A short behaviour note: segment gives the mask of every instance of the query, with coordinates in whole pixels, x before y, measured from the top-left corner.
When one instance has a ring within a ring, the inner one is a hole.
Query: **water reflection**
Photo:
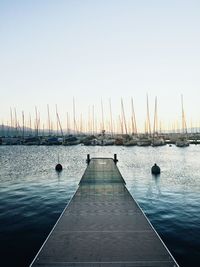
[[[158,192],[158,195],[161,195],[160,180],[160,176],[162,175],[158,174],[154,174],[153,176],[152,174],[152,179],[155,183],[155,187],[157,192]]]

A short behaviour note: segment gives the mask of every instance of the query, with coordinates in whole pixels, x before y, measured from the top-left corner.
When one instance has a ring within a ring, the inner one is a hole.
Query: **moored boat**
[[[161,146],[165,145],[165,141],[164,138],[160,137],[154,137],[152,140],[152,141],[151,145],[154,146]]]
[[[189,146],[190,143],[189,142],[187,138],[183,136],[184,137],[179,137],[176,141],[176,143],[175,143],[177,147],[185,147]]]

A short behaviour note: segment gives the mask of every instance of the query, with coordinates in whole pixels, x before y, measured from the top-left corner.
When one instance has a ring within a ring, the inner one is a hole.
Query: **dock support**
[[[90,154],[87,154],[86,164],[87,162],[88,166],[90,162]]]
[[[117,154],[114,154],[114,162],[116,165],[117,161],[118,163]]]

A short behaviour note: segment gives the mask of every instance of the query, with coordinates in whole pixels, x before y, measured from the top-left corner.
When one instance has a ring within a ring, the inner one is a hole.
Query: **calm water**
[[[54,146],[50,147],[40,146],[0,146],[0,247],[0,266],[24,267],[29,265],[64,208],[78,187],[78,183],[86,167],[86,154],[90,153],[92,157],[113,157],[113,153],[117,153],[119,161],[118,166],[127,184],[129,190],[135,199],[140,205],[162,238],[181,267],[190,266],[200,266],[200,158],[200,146],[191,146],[187,148],[181,148],[165,146],[156,148],[150,147],[94,147],[76,146],[70,147]],[[156,162],[161,168],[162,172],[159,177],[153,177],[150,172],[150,168]],[[58,153],[64,169],[59,176],[54,169],[57,162]]]

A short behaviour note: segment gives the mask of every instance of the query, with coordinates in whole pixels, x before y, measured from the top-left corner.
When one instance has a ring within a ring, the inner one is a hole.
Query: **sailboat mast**
[[[56,134],[58,138],[58,129],[59,127],[58,118],[57,105],[55,106],[56,108]]]
[[[183,95],[181,95],[181,101],[182,115],[182,131],[184,134],[184,115],[183,102]]]
[[[29,123],[30,131],[30,135],[32,135],[32,125],[31,118],[31,114],[29,114]]]
[[[104,130],[104,116],[103,103],[101,98],[101,105],[102,119],[102,130],[101,128],[102,132],[104,132],[105,128]]]
[[[119,114],[119,126],[121,130],[121,134],[123,135],[123,122],[121,116]]]
[[[79,130],[81,134],[83,133],[83,129],[82,116],[82,112],[80,115],[80,126]]]
[[[35,129],[36,135],[38,138],[38,117],[37,108],[35,105],[35,117],[36,115],[35,124]]]
[[[158,130],[157,119],[157,97],[155,98],[155,102],[154,117],[153,131],[153,135],[154,137],[156,133],[157,135]]]
[[[51,130],[50,117],[49,106],[47,103],[47,107],[48,119],[48,123],[49,137],[51,134]]]
[[[92,107],[92,133],[94,136],[95,130],[95,118],[94,105]]]
[[[111,136],[113,136],[113,124],[112,111],[111,103],[111,99],[109,97],[109,101],[110,113],[110,124]]]
[[[127,131],[127,127],[125,115],[123,103],[123,101],[121,97],[121,101],[122,115],[122,119],[124,122],[125,129],[126,135],[128,132]]]
[[[159,133],[162,134],[162,123],[160,119],[159,124]]]
[[[2,119],[1,128],[1,136],[4,136],[5,135],[4,130],[4,123]]]
[[[38,120],[37,125],[38,133],[38,137],[40,135],[40,131],[41,121],[40,116],[40,112],[38,112]]]
[[[25,131],[24,118],[24,111],[22,111],[22,122],[23,126],[22,127],[22,132],[23,140],[24,142]]]
[[[13,131],[12,127],[13,129],[13,123],[12,110],[10,106],[10,130],[11,134]]]
[[[13,127],[13,122],[12,109],[10,107],[10,120],[11,132],[13,129],[12,130]]]
[[[182,113],[182,133],[186,133],[187,135],[187,128],[185,114],[183,104],[183,95],[181,95],[181,99]]]
[[[131,101],[132,113],[131,117],[132,131],[133,136],[135,133],[135,127],[133,113],[133,100],[131,97]]]
[[[76,126],[76,119],[75,106],[75,100],[73,96],[73,114],[74,128],[74,133],[75,135],[77,131]]]
[[[148,97],[148,93],[147,95],[147,132],[148,130],[150,137],[151,135],[151,126],[150,121],[149,108]]]
[[[15,133],[16,137],[18,134],[18,126],[17,115],[16,108],[14,108],[15,116]]]
[[[90,129],[91,131],[90,126],[90,106],[88,106],[88,112],[87,125],[87,130],[88,134],[91,134]]]
[[[57,110],[57,106],[56,104],[56,109],[57,123],[57,137],[58,135],[58,125],[60,128],[61,134],[64,139],[64,137],[63,132],[60,120],[59,115]]]
[[[69,136],[70,132],[70,122],[69,113],[67,111],[67,133]]]
[[[135,114],[133,102],[133,98],[131,98],[132,113],[132,122],[133,130],[132,128],[133,134],[137,134],[137,127]]]

